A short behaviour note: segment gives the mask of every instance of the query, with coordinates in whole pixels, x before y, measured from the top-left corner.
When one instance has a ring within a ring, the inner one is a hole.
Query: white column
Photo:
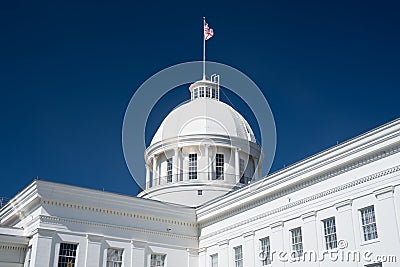
[[[199,253],[197,249],[187,249],[188,257],[188,267],[199,267]]]
[[[318,260],[319,256],[317,229],[316,222],[316,212],[312,211],[302,215],[301,217],[303,221],[302,232],[303,240],[302,238],[303,246],[303,251],[308,254],[304,254],[305,260],[304,266],[316,267],[319,266]]]
[[[172,160],[173,164],[172,175],[172,182],[175,183],[179,181],[180,168],[179,163],[179,149],[177,146],[174,150],[174,155]]]
[[[189,179],[189,158],[187,157],[187,161],[185,166],[185,162],[184,162],[186,159],[185,157],[182,157],[181,165],[183,170],[184,170],[183,175],[183,181],[188,181]],[[188,155],[187,153],[186,155]],[[185,168],[186,167],[186,170]]]
[[[51,258],[51,253],[54,249],[53,244],[53,238],[56,231],[50,230],[40,229],[36,229],[34,233],[33,232],[32,243],[31,266],[50,266],[54,263]]]
[[[238,148],[233,149],[235,150],[235,176],[236,182],[239,182],[240,178],[240,162],[239,153],[240,149]]]
[[[210,145],[208,144],[206,144],[205,147],[205,154],[207,167],[206,169],[207,175],[206,173],[207,180],[211,180],[211,168],[210,164],[209,149]]]
[[[153,188],[155,185],[159,185],[158,177],[157,172],[157,155],[154,155],[153,158],[153,174],[152,179],[153,177],[152,181],[153,180],[152,184]]]
[[[150,168],[148,164],[146,162],[145,166],[146,170],[146,180],[145,189],[149,189],[150,187]]]
[[[101,266],[102,262],[99,261],[102,259],[101,254],[101,247],[103,240],[103,236],[100,236],[88,234],[85,236],[87,237],[86,256],[85,263],[85,267],[96,267]]]
[[[229,241],[227,240],[225,240],[219,243],[218,261],[218,266],[230,266],[229,261],[229,253],[228,248],[229,250]]]
[[[147,266],[146,261],[146,252],[145,254],[147,244],[143,242],[137,242],[132,240],[131,243],[131,267],[142,266]]]
[[[400,247],[398,227],[398,222],[396,216],[395,204],[394,199],[394,186],[389,186],[384,188],[374,191],[375,196],[377,200],[375,209],[378,237],[382,242],[381,246],[385,248],[385,255],[391,255],[396,256],[397,259],[400,259],[400,253],[399,249]],[[388,266],[392,266],[389,263]],[[396,262],[396,267],[398,264]]]
[[[335,205],[338,212],[338,216],[335,216],[335,221],[337,228],[341,230],[337,232],[337,240],[343,240],[347,242],[346,251],[350,250],[354,251],[356,250],[355,233],[358,233],[358,231],[354,231],[354,226],[352,210],[352,200],[348,199],[340,202]],[[340,266],[349,267],[354,267],[358,266],[356,262],[346,261],[344,262],[340,262]]]
[[[285,266],[284,262],[279,260],[280,257],[284,257],[281,255],[282,256],[278,255],[283,252],[285,252],[284,249],[284,241],[283,228],[283,224],[282,220],[277,222],[273,223],[270,225],[271,231],[270,241],[271,245],[271,254],[272,266],[277,267],[281,267]]]
[[[205,248],[200,248],[199,251],[199,267],[207,267],[207,256],[206,252],[207,254],[207,249]]]
[[[256,255],[254,243],[254,231],[250,231],[252,232],[245,233],[243,236],[244,240],[243,253],[243,266],[256,266],[255,263],[255,257]]]

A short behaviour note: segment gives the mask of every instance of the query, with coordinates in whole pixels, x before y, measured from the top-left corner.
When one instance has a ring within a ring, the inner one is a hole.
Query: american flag
[[[212,38],[214,34],[213,29],[209,28],[208,24],[206,22],[204,25],[204,36],[205,40],[207,40],[211,38],[211,36]]]

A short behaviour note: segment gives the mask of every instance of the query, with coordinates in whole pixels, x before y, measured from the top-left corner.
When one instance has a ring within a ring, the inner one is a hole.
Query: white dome
[[[256,141],[254,134],[247,121],[236,111],[233,108],[226,104],[217,100],[208,98],[198,98],[180,106],[175,109],[164,119],[152,140],[151,145],[172,138],[194,135],[220,135],[240,138],[255,143]]]

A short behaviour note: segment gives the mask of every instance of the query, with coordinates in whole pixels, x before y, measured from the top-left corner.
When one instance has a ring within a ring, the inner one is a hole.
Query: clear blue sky
[[[396,1],[282,1],[239,2],[189,1],[160,3],[149,1],[3,1],[0,10],[0,123],[0,161],[1,177],[0,196],[11,197],[36,177],[48,180],[132,195],[136,195],[137,189],[124,162],[121,143],[122,122],[126,107],[136,88],[154,73],[177,63],[202,59],[202,17],[206,16],[216,35],[208,43],[208,59],[233,66],[248,75],[263,91],[272,109],[277,127],[277,152],[272,170],[279,169],[355,136],[398,117],[400,108],[400,3]],[[165,114],[174,106],[176,101],[189,98],[188,90],[178,90],[159,110]],[[148,133],[152,134],[161,120],[162,115],[149,123]]]

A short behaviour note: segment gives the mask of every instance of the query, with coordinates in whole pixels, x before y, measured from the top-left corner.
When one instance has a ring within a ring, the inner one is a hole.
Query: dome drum
[[[203,80],[196,82],[189,87],[192,97],[191,101],[179,106],[169,113],[160,125],[144,155],[146,170],[146,182],[144,190],[138,196],[189,206],[198,206],[215,198],[236,190],[261,177],[262,152],[248,123],[240,114],[231,107],[219,100],[219,76],[213,76],[211,81]]]

